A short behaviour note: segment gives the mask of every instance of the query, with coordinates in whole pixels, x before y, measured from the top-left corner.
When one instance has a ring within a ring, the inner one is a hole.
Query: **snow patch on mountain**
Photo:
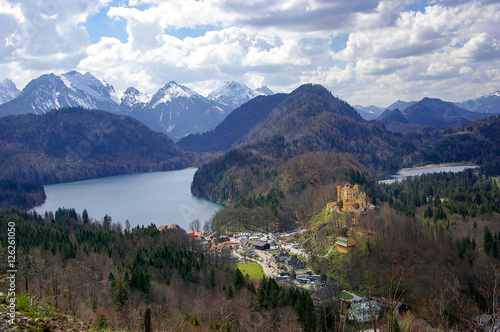
[[[128,107],[133,107],[145,104],[151,100],[152,96],[148,94],[140,92],[140,91],[133,87],[130,87],[125,90],[125,92],[121,94],[120,101],[121,105],[124,105]]]

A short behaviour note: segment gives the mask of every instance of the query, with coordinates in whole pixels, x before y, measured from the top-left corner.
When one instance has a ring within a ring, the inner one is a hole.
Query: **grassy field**
[[[238,268],[242,273],[245,276],[249,276],[252,281],[257,281],[261,280],[264,276],[264,274],[260,265],[255,263],[251,263],[249,264],[238,264]]]

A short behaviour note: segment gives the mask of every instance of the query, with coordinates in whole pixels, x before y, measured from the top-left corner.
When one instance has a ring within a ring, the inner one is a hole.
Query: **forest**
[[[170,229],[159,232],[155,225],[133,228],[114,223],[108,214],[100,221],[90,220],[85,209],[80,215],[73,209],[59,209],[54,213],[48,213],[43,216],[14,210],[0,210],[0,233],[2,249],[7,247],[7,223],[15,223],[17,244],[18,292],[21,298],[27,294],[35,301],[47,301],[61,312],[78,318],[84,324],[85,329],[137,331],[143,329],[146,310],[151,315],[151,328],[158,331],[189,330],[197,331],[284,330],[291,331],[304,329],[312,332],[315,327],[316,313],[309,293],[293,289],[277,289],[274,280],[262,280],[263,287],[258,289],[237,269],[216,255],[210,254],[181,229]],[[2,270],[7,271],[6,250],[2,250],[1,258]],[[6,279],[2,277],[2,290],[5,285]]]

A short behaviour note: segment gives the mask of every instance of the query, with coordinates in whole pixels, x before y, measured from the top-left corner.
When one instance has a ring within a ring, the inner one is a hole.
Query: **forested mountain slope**
[[[447,128],[441,131],[427,135],[421,135],[417,134],[408,136],[415,144],[419,146],[419,150],[414,157],[415,161],[421,160],[427,163],[458,162],[468,161],[485,167],[489,170],[489,174],[496,175],[500,174],[500,116],[493,116],[488,118],[483,119],[472,122],[463,126]]]
[[[249,101],[233,111],[225,118],[225,120],[212,130],[201,134],[192,134],[183,138],[177,143],[179,147],[190,151],[201,152],[209,152],[226,151],[237,146],[242,138],[246,135],[257,125],[266,118],[273,109],[288,96],[285,94],[278,94],[274,95],[257,97]]]
[[[230,187],[220,182],[234,177],[234,181],[240,184],[245,183],[234,175],[249,166],[261,170],[267,167],[275,167],[283,164],[291,158],[313,151],[338,152],[349,152],[362,164],[375,174],[381,172],[399,168],[406,153],[412,152],[413,147],[390,133],[380,124],[363,120],[355,110],[346,103],[334,97],[323,87],[316,85],[303,85],[289,95],[268,115],[239,140],[248,144],[236,149],[205,165],[196,173],[193,185],[193,192],[225,203],[234,202],[235,193],[224,195],[213,188],[230,191]]]
[[[39,116],[32,114],[4,117],[0,119],[0,170],[1,178],[20,182],[33,181],[40,182],[45,184],[136,172],[159,170],[168,170],[182,168],[192,164],[192,155],[181,151],[166,135],[155,132],[131,117],[101,111],[76,108],[69,108],[49,112]]]
[[[194,151],[226,151],[231,148],[242,147],[249,144],[255,144],[252,148],[260,151],[264,143],[265,150],[274,149],[279,159],[285,159],[311,151],[350,152],[375,173],[398,168],[404,152],[402,141],[395,137],[380,124],[366,121],[347,103],[333,96],[330,92],[320,85],[306,84],[287,94],[258,97],[235,110],[213,131],[199,135],[191,135],[178,142],[179,146]],[[269,147],[271,141],[279,145]]]

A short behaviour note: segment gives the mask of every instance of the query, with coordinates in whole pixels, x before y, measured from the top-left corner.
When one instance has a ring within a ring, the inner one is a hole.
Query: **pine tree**
[[[424,213],[424,218],[432,218],[433,216],[432,208],[428,205]]]
[[[82,213],[82,220],[84,224],[87,224],[89,222],[89,218],[88,213],[86,209],[84,209]]]
[[[234,288],[236,291],[237,292],[242,288],[245,286],[245,280],[243,275],[241,271],[238,268],[234,271],[232,280]]]
[[[493,237],[491,232],[488,227],[485,227],[484,230],[484,235],[483,239],[484,243],[484,251],[488,254],[489,254],[492,248],[493,242]]]
[[[210,268],[209,277],[209,285],[211,289],[214,289],[215,287],[215,271],[213,267]]]
[[[443,219],[446,219],[446,213],[445,213],[441,204],[439,204],[435,214],[434,215],[434,219],[435,221]]]
[[[125,284],[123,280],[119,277],[115,282],[114,286],[113,287],[113,302],[115,311],[120,312],[126,307],[129,299],[128,296],[128,292],[126,288],[125,289]]]

